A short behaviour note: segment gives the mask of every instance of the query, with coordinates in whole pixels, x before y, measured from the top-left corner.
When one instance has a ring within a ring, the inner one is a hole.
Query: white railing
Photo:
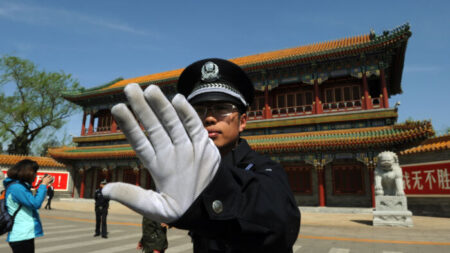
[[[285,107],[277,108],[273,108],[272,111],[272,117],[275,118],[285,117],[296,116],[304,115],[308,114],[312,114],[312,105],[304,105],[302,106]]]
[[[381,98],[377,97],[375,98],[371,98],[372,104],[374,109],[375,108],[380,108],[381,106]]]
[[[343,111],[358,110],[362,109],[362,101],[360,100],[353,100],[349,101],[343,101],[339,102],[323,103],[322,106],[323,112],[328,112]]]
[[[248,119],[251,120],[264,119],[264,109],[260,109],[262,110],[251,110],[247,112]]]

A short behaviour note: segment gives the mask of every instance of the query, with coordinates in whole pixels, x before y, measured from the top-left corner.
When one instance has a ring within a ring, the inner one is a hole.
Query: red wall
[[[420,164],[402,165],[403,174],[404,188],[405,194],[450,194],[450,161],[445,161],[447,162]]]

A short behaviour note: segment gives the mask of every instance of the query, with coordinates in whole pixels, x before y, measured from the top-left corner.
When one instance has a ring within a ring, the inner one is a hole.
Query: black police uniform
[[[194,252],[275,252],[279,253],[292,252],[292,247],[296,240],[300,226],[300,213],[289,186],[286,173],[279,164],[257,153],[251,149],[245,140],[241,139],[237,147],[223,158],[217,173],[213,180],[183,216],[173,225],[179,228],[189,229],[194,245]]]
[[[95,191],[95,205],[96,221],[95,236],[101,235],[100,234],[100,225],[101,227],[101,233],[102,237],[107,238],[107,221],[106,223],[107,218],[106,218],[108,213],[109,203],[109,199],[105,198],[102,193],[100,188]]]
[[[52,199],[54,196],[54,188],[53,186],[49,186],[47,189],[47,194],[48,198],[47,203],[45,206],[45,209],[47,209],[51,210],[51,203]]]
[[[285,253],[292,252],[292,248],[297,238],[300,227],[300,213],[289,185],[287,176],[281,165],[253,151],[245,140],[239,139],[236,147],[222,157],[220,165],[214,178],[186,212],[172,225],[179,228],[188,229],[193,241],[195,253],[204,252],[270,252]],[[244,113],[246,109],[253,101],[254,91],[253,85],[243,70],[235,64],[223,59],[211,58],[196,62],[188,66],[179,77],[177,91],[186,96],[191,104],[207,103],[212,101],[221,102],[229,102],[238,106],[240,112]]]

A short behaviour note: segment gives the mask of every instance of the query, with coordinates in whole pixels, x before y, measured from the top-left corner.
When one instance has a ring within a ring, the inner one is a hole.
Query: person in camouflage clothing
[[[144,253],[164,253],[165,249],[167,249],[168,245],[167,236],[167,228],[164,223],[164,225],[149,219],[143,216],[142,227],[142,237],[138,244],[137,249],[141,249]]]

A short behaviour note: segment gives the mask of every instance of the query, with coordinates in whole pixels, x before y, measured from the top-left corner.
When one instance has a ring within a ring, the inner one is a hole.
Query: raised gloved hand
[[[170,103],[161,91],[158,86],[151,85],[143,92],[138,84],[133,83],[126,86],[124,90],[131,107],[137,118],[142,124],[147,135],[142,130],[135,118],[125,104],[115,105],[112,109],[112,114],[143,165],[148,169],[153,178],[158,192],[147,190],[131,184],[121,183],[110,183],[104,186],[102,193],[107,197],[123,204],[141,214],[156,221],[170,223],[181,217],[199,195],[211,181],[216,173],[221,159],[219,151],[207,134],[197,113],[182,95],[177,94]]]

